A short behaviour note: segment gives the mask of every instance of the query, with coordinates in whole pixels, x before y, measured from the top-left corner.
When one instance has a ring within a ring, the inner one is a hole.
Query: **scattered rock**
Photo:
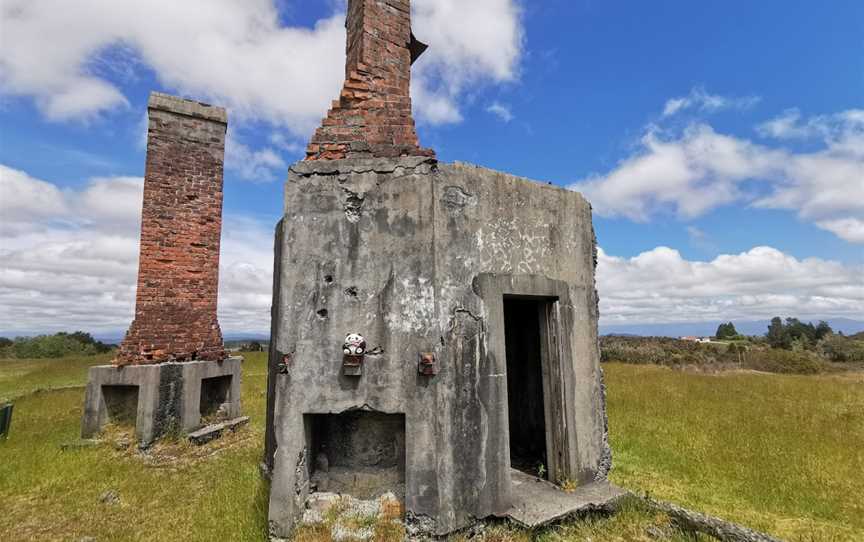
[[[124,435],[119,438],[113,442],[114,448],[119,451],[127,450],[131,446],[132,442],[128,436]]]
[[[389,522],[401,522],[403,505],[393,493],[387,493],[376,499],[368,500],[362,500],[346,495],[331,493],[316,492],[311,494],[307,499],[304,512],[301,520],[303,524],[320,524],[331,520],[330,535],[333,542],[346,541],[362,541],[374,539],[374,529],[370,525],[380,521]]]
[[[465,533],[466,538],[471,539],[477,537],[481,537],[485,534],[486,530],[486,523],[479,522],[470,527]]]
[[[334,542],[349,542],[371,540],[374,534],[373,530],[369,528],[365,528],[353,529],[336,523],[331,530],[331,537]]]
[[[429,539],[434,534],[436,527],[435,519],[425,515],[414,514],[409,511],[406,515],[406,533],[408,536],[408,540],[414,541],[425,540]]]
[[[113,490],[108,490],[103,493],[102,494],[99,499],[101,503],[109,505],[119,505],[121,501],[118,491],[111,489]]]

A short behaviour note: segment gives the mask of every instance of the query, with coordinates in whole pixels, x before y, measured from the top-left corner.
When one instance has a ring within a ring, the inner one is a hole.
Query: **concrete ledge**
[[[627,492],[607,482],[597,482],[581,486],[572,492],[566,492],[554,484],[516,470],[512,468],[511,472],[513,504],[505,516],[524,527],[535,528],[560,520],[577,513],[610,508],[615,501],[628,494]]]
[[[723,542],[783,542],[778,539],[766,534],[714,517],[692,511],[671,503],[658,501],[646,497],[646,502],[656,509],[665,513],[683,529],[703,533]]]
[[[341,174],[354,174],[374,172],[381,174],[394,173],[398,168],[409,169],[417,169],[425,164],[430,168],[438,163],[436,158],[411,156],[409,157],[387,158],[360,158],[333,160],[322,160],[300,161],[292,164],[289,171],[293,174],[303,176]]]
[[[201,445],[221,437],[226,430],[234,432],[240,427],[247,424],[250,418],[247,415],[220,423],[209,425],[189,434],[188,438],[193,444]]]
[[[148,109],[155,109],[169,112],[181,115],[207,120],[227,125],[227,111],[223,108],[158,92],[151,92],[148,103]]]
[[[201,425],[202,407],[218,401],[214,409],[228,418],[240,417],[241,411],[240,391],[242,357],[231,357],[220,362],[208,361],[117,367],[111,365],[90,367],[81,432],[82,438],[91,438],[99,433],[102,427],[110,421],[134,422],[139,447],[146,448],[162,435],[174,431],[179,432],[196,430]]]

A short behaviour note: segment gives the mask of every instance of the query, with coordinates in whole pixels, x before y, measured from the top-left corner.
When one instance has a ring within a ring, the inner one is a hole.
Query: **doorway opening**
[[[505,339],[508,401],[510,452],[511,467],[532,475],[548,479],[550,467],[547,454],[546,405],[544,395],[544,333],[547,307],[555,300],[504,296]]]

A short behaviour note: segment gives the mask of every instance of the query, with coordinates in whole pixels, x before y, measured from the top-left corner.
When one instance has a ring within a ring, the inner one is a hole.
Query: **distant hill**
[[[713,336],[721,321],[699,323],[687,322],[659,324],[603,325],[599,326],[601,335],[630,335],[668,337],[693,336]],[[799,318],[805,322],[811,321],[815,323],[821,320],[826,320],[835,332],[842,332],[847,335],[864,332],[864,320],[856,320],[844,318]],[[732,320],[737,331],[744,335],[765,335],[769,324],[769,320],[748,321],[738,321]]]
[[[713,336],[722,321],[711,321],[707,322],[686,322],[658,324],[600,325],[600,335],[673,337],[688,336]],[[858,340],[864,340],[864,320],[859,320],[844,318],[800,318],[803,322],[827,320],[835,332],[841,332],[848,336],[858,334]],[[755,335],[760,336],[766,333],[769,324],[769,320],[743,321],[733,321],[736,330],[743,335]],[[225,342],[249,342],[254,341],[265,342],[269,341],[269,333],[235,333],[227,332],[224,336]],[[122,341],[125,331],[93,333],[95,339],[104,343],[117,345]],[[0,337],[36,336],[47,332],[0,332]]]

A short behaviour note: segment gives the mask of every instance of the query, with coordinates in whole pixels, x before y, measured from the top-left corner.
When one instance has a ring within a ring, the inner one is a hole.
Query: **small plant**
[[[566,478],[559,482],[559,486],[560,486],[562,490],[568,493],[574,493],[578,487],[578,483],[572,479]]]
[[[543,478],[545,478],[546,472],[546,468],[544,464],[540,463],[538,466],[537,470],[538,474],[538,477]]]

